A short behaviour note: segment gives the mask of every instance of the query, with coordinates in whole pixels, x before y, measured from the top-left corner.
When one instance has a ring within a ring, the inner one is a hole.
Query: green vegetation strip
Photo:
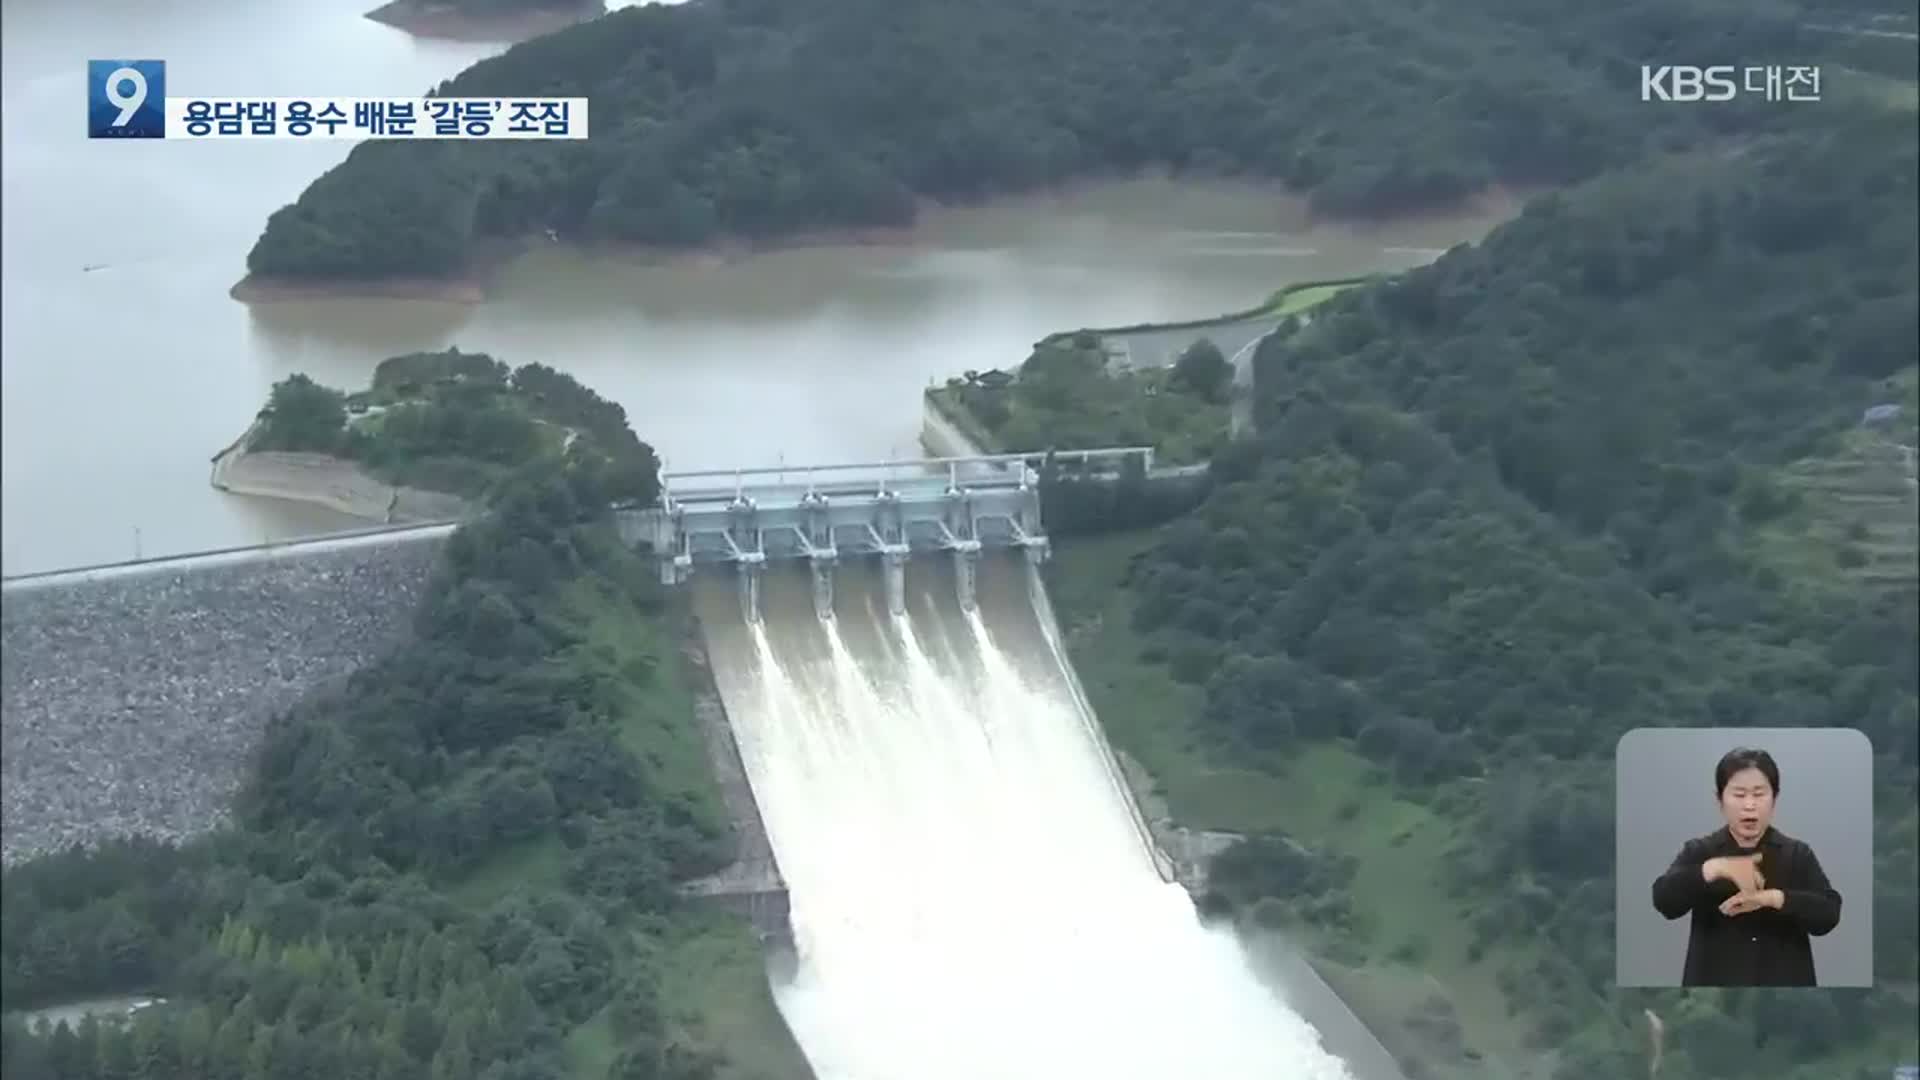
[[[1297,283],[1276,291],[1260,308],[1195,322],[1061,332],[1043,339],[1017,373],[972,373],[925,392],[925,407],[986,453],[1035,452],[1115,445],[1153,445],[1170,465],[1205,461],[1222,442],[1228,427],[1226,395],[1232,374],[1219,350],[1203,338],[1189,347],[1171,369],[1112,370],[1099,339],[1104,335],[1229,325],[1257,317],[1296,315],[1376,278],[1359,277]]]
[[[1053,344],[1089,333],[1100,337],[1156,331],[1212,328],[1278,315],[1295,314],[1334,296],[1345,289],[1375,280],[1374,275],[1297,282],[1275,291],[1260,306],[1201,319],[1161,323],[1145,323],[1116,327],[1094,328],[1057,332],[1043,339],[1042,345]]]

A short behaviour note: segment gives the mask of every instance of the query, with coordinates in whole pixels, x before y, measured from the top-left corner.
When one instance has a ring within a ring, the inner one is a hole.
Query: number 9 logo
[[[143,73],[131,67],[122,66],[114,70],[106,77],[103,89],[104,94],[109,103],[121,110],[119,115],[113,122],[112,126],[117,127],[125,126],[147,99],[149,91],[146,78]],[[132,83],[132,93],[124,95],[120,93],[121,83]]]

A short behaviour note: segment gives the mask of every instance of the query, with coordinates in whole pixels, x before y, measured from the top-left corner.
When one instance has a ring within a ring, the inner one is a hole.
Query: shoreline
[[[538,246],[561,247],[584,256],[665,265],[692,266],[719,266],[773,253],[819,248],[852,247],[910,247],[925,240],[918,226],[872,226],[811,230],[775,239],[726,238],[697,248],[671,248],[639,244],[579,244],[530,236],[487,241],[467,272],[443,278],[421,277],[303,280],[248,274],[228,289],[230,298],[245,304],[344,299],[379,299],[470,304],[485,302],[497,271]]]
[[[257,419],[239,438],[211,459],[210,486],[229,495],[283,500],[321,506],[341,514],[381,525],[390,525],[455,520],[468,516],[473,508],[468,500],[446,493],[386,484],[351,460],[323,454],[276,451],[254,451],[249,447],[260,423]]]
[[[516,43],[545,35],[607,14],[603,0],[487,15],[471,14],[450,6],[407,0],[393,0],[364,14],[364,18],[418,37],[450,41],[486,43],[499,42]]]
[[[479,240],[471,265],[464,273],[442,277],[307,279],[247,275],[228,290],[233,299],[246,304],[339,299],[382,299],[473,304],[485,302],[495,273],[536,246],[556,246],[586,256],[673,266],[719,266],[759,256],[818,248],[911,248],[929,243],[935,219],[944,214],[991,208],[1041,204],[1070,200],[1115,183],[1181,180],[1162,169],[1147,169],[1134,174],[1088,176],[1033,189],[964,202],[943,203],[924,198],[917,201],[915,219],[907,224],[819,227],[762,238],[724,236],[694,247],[673,247],[636,243],[581,243],[534,234]],[[1301,226],[1311,228],[1344,226],[1362,228],[1429,222],[1443,217],[1483,215],[1499,205],[1516,209],[1538,191],[1495,184],[1453,204],[1379,216],[1334,216],[1307,212]],[[1276,181],[1262,181],[1253,186],[1272,191],[1276,198],[1305,200]]]
[[[468,304],[479,303],[485,299],[484,281],[475,275],[440,278],[355,279],[342,281],[265,278],[250,273],[229,288],[228,295],[234,300],[247,304],[343,298],[442,302]]]

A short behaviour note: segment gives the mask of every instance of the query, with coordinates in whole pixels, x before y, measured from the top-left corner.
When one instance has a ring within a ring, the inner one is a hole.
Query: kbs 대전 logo
[[[1820,100],[1821,71],[1818,66],[1776,65],[1745,66],[1643,65],[1640,70],[1640,100],[1644,102],[1728,102],[1744,94],[1770,102],[1816,102]]]

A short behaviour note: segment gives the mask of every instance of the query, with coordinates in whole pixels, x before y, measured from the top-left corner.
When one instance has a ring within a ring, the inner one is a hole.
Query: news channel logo
[[[1769,102],[1816,102],[1820,100],[1821,70],[1816,66],[1776,65],[1746,66],[1643,65],[1640,70],[1640,100],[1644,102],[1728,102],[1743,95],[1758,96]]]
[[[160,60],[88,60],[88,136],[93,139],[160,139],[165,137],[166,64]]]
[[[340,98],[168,97],[165,62],[160,60],[88,60],[88,134],[93,139],[323,139],[362,140],[432,139],[585,140],[588,136],[589,98]]]

